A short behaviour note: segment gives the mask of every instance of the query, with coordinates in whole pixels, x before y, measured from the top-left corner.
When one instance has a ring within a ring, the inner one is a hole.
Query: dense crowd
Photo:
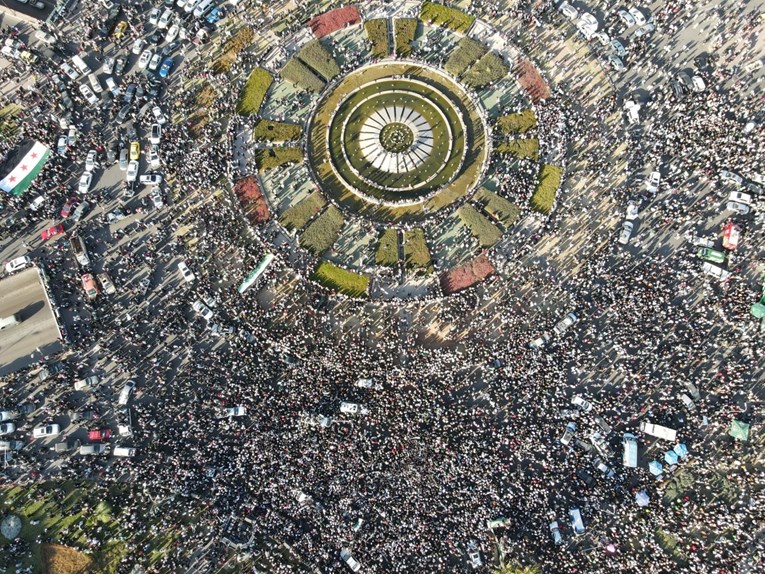
[[[5,377],[3,406],[31,399],[38,407],[36,425],[87,405],[105,415],[117,415],[111,389],[104,385],[86,399],[72,391],[72,381],[96,372],[120,381],[136,379],[139,389],[132,403],[134,459],[53,457],[48,448],[32,445],[18,453],[17,478],[85,478],[123,509],[124,528],[140,532],[181,531],[180,542],[147,571],[186,571],[190,549],[202,547],[236,517],[251,519],[258,543],[285,542],[300,562],[272,560],[273,572],[342,572],[339,549],[348,546],[367,572],[467,572],[466,549],[475,541],[489,564],[497,543],[513,562],[542,564],[544,572],[730,572],[739,567],[764,568],[765,546],[753,524],[765,513],[764,467],[749,463],[750,448],[725,436],[731,420],[762,424],[761,402],[749,389],[762,373],[762,355],[754,331],[743,329],[756,296],[750,271],[762,262],[761,226],[751,217],[719,218],[719,205],[729,190],[715,178],[720,170],[745,171],[764,164],[765,142],[761,127],[743,137],[740,126],[763,104],[761,95],[718,89],[732,72],[721,64],[725,52],[702,71],[710,89],[678,101],[667,89],[654,92],[641,130],[609,129],[603,121],[617,109],[616,97],[604,98],[585,112],[568,86],[555,86],[551,99],[538,107],[543,156],[558,157],[564,147],[598,141],[606,148],[628,137],[630,184],[609,185],[616,179],[608,159],[593,150],[576,159],[606,187],[603,193],[624,205],[628,199],[640,201],[643,231],[628,251],[615,245],[612,231],[593,230],[593,243],[603,244],[572,277],[541,261],[497,265],[503,273],[517,273],[546,297],[533,298],[508,290],[495,299],[489,286],[447,297],[429,296],[416,303],[388,302],[369,312],[369,303],[329,296],[307,280],[285,297],[280,289],[293,273],[282,254],[255,288],[238,294],[237,283],[272,247],[274,228],[251,229],[234,197],[207,193],[231,173],[232,145],[248,120],[227,121],[254,57],[245,54],[224,77],[213,76],[204,59],[192,55],[167,86],[173,115],[195,120],[164,126],[160,157],[174,190],[172,207],[151,210],[146,193],[122,205],[134,222],[106,232],[105,213],[121,203],[121,190],[99,187],[88,198],[97,214],[78,225],[78,232],[120,289],[116,297],[86,300],[65,242],[41,243],[39,229],[72,194],[76,163],[93,147],[106,168],[106,151],[119,146],[121,132],[108,127],[113,112],[77,104],[68,120],[82,135],[63,157],[55,153],[24,198],[6,198],[7,213],[24,212],[6,227],[2,249],[20,240],[48,275],[74,351],[64,370],[34,390],[27,372]],[[702,274],[689,238],[714,232],[734,218],[744,235],[725,285]],[[690,453],[658,480],[645,468],[669,443],[645,452],[654,440],[636,429],[642,419],[676,428]],[[62,126],[41,111],[47,104],[37,90],[18,89],[20,136],[54,144]],[[531,192],[537,164],[494,159],[499,182],[522,203]],[[548,298],[576,310],[580,323],[539,351],[526,345],[561,317],[548,312]],[[600,220],[587,205],[567,201],[565,212],[546,222],[539,234],[570,233],[567,217]],[[690,25],[695,4],[667,3],[654,19],[669,31]],[[420,317],[434,317],[463,335],[458,342],[431,345]],[[621,466],[621,436],[626,430],[639,436],[642,456],[638,469]],[[522,23],[550,17],[552,2],[520,3],[513,14]],[[73,43],[101,58],[109,55],[109,45],[88,38],[89,18]],[[637,174],[661,163],[664,174],[658,194],[649,194]],[[199,85],[210,83],[217,96],[202,118],[195,115]],[[569,509],[580,508],[588,536],[576,537],[568,525]],[[183,259],[196,274],[191,284],[168,279]],[[164,510],[151,528],[137,516],[147,502]],[[647,65],[665,66],[645,42],[632,45]],[[207,324],[190,307],[202,297],[216,316]],[[56,64],[43,57],[35,66],[41,82],[57,71]],[[510,243],[517,258],[533,249],[534,241],[524,236]],[[126,572],[142,560],[142,548],[132,548],[119,570]],[[578,442],[565,447],[559,439],[573,418]],[[586,440],[595,432],[606,433],[605,454]],[[218,544],[207,554],[211,564],[221,564],[227,552]],[[474,2],[480,16],[497,15],[494,3]],[[120,499],[111,487],[127,479],[135,487]],[[592,412],[571,406],[576,393],[594,404]],[[22,209],[38,193],[47,199],[37,212]],[[205,510],[189,527],[181,524],[189,508]],[[694,411],[686,412],[677,395],[694,393]],[[356,415],[340,412],[341,401],[364,406]],[[557,522],[565,544],[555,545],[549,527]],[[246,416],[226,417],[225,408],[244,406]],[[125,9],[139,22],[146,3]],[[650,505],[637,506],[635,494],[647,492]],[[508,519],[488,535],[487,520]],[[253,12],[245,16],[252,26],[266,25]],[[30,70],[19,63],[18,81]],[[616,475],[599,470],[595,457]],[[679,488],[691,476],[694,488]]]

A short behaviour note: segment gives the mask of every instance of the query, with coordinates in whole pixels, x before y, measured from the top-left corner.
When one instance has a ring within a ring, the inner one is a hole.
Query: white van
[[[623,462],[624,466],[632,468],[637,467],[637,451],[638,447],[636,437],[630,433],[624,433],[623,438]]]
[[[730,276],[730,272],[720,267],[709,262],[704,262],[702,266],[702,270],[706,273],[715,277],[723,281],[727,280]]]
[[[676,441],[677,431],[663,426],[654,424],[647,421],[640,422],[640,430],[649,435],[662,439],[674,442]]]
[[[575,534],[580,535],[585,532],[585,528],[579,508],[574,508],[569,510],[569,514],[573,530]]]
[[[135,454],[135,449],[128,447],[115,447],[112,454],[117,457],[133,457]]]
[[[129,379],[124,385],[120,392],[118,399],[118,404],[121,406],[127,405],[133,390],[135,387],[135,381]]]
[[[89,67],[80,56],[74,55],[72,58],[72,62],[75,67],[79,70],[81,74],[86,75],[90,74],[93,71]]]
[[[20,324],[22,322],[19,314],[17,313],[8,317],[0,318],[0,331],[10,327]]]
[[[198,18],[205,14],[206,11],[210,8],[213,3],[213,0],[202,0],[196,6],[193,11],[193,15]]]

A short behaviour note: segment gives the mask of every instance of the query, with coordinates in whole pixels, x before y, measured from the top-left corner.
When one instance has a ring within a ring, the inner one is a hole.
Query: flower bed
[[[321,261],[313,273],[311,279],[329,288],[353,297],[361,297],[365,295],[370,282],[370,277],[349,271],[325,261]]]
[[[466,85],[475,88],[479,88],[498,81],[504,77],[509,73],[509,67],[499,55],[489,52],[482,57],[465,72],[462,79]]]
[[[432,265],[430,252],[427,245],[423,228],[416,228],[414,229],[405,231],[404,238],[404,257],[406,267],[422,269],[427,271],[431,270]]]
[[[308,25],[316,38],[321,38],[334,32],[351,25],[355,25],[361,23],[361,17],[357,7],[352,5],[326,12],[311,19],[308,23]]]
[[[537,127],[537,121],[533,110],[528,109],[521,112],[509,114],[501,116],[497,119],[497,126],[500,132],[506,135],[522,134]]]
[[[530,159],[537,161],[539,157],[539,143],[537,139],[533,138],[529,138],[525,139],[518,139],[502,142],[495,147],[498,154],[511,154],[520,159]]]
[[[340,73],[340,68],[327,48],[318,40],[312,40],[305,44],[298,53],[297,58],[314,71],[326,81],[330,81]]]
[[[489,259],[486,255],[480,255],[467,263],[445,272],[441,275],[440,280],[442,290],[445,295],[450,295],[475,285],[481,282],[496,272],[494,267]]]
[[[310,219],[320,212],[326,204],[324,197],[317,190],[309,196],[289,208],[282,213],[279,219],[280,224],[289,231],[302,229]]]
[[[376,253],[376,264],[384,266],[396,266],[399,260],[398,257],[399,250],[398,245],[398,230],[391,228],[387,228],[381,235]]]
[[[257,121],[253,129],[252,133],[254,141],[264,141],[281,142],[298,140],[302,133],[302,125],[261,119]]]
[[[253,176],[249,176],[237,181],[234,185],[233,189],[247,215],[248,219],[254,224],[260,224],[269,220],[270,216],[270,211],[264,196],[256,178]]]
[[[481,188],[475,195],[475,200],[480,204],[484,211],[500,223],[507,229],[511,227],[517,220],[520,214],[520,209],[513,203],[505,198],[498,195],[485,188]]]
[[[502,236],[502,232],[483,215],[479,212],[471,205],[466,203],[457,210],[457,214],[462,221],[470,230],[473,236],[478,240],[481,247],[488,248],[497,243]]]
[[[535,66],[529,60],[521,59],[515,67],[515,71],[518,76],[518,81],[521,86],[528,94],[533,103],[537,103],[550,97],[550,90],[548,85]]]
[[[250,74],[238,101],[236,108],[237,113],[244,115],[254,115],[258,114],[263,101],[273,81],[272,75],[266,70],[262,68],[256,68]]]

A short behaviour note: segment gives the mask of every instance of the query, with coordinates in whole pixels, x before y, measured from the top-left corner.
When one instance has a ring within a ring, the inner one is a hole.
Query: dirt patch
[[[41,546],[42,554],[43,570],[44,574],[75,574],[96,572],[93,567],[91,558],[83,553],[72,548],[60,545],[44,544]]]

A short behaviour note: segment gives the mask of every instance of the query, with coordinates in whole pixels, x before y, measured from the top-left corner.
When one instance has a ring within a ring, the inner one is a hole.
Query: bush
[[[262,103],[273,81],[272,75],[266,70],[262,68],[256,68],[250,74],[238,101],[236,108],[237,113],[244,115],[254,115],[258,114]]]
[[[463,37],[460,41],[456,49],[452,51],[444,66],[447,72],[455,76],[459,76],[464,73],[467,69],[487,53],[488,49],[482,44],[468,37]]]
[[[426,241],[424,232],[422,228],[417,228],[405,231],[404,238],[404,251],[405,265],[410,268],[415,268],[424,269],[429,271],[431,268],[431,256]]]
[[[399,260],[398,256],[399,252],[398,245],[398,230],[393,228],[387,228],[381,235],[376,253],[376,261],[377,265],[388,266],[394,266],[398,265]]]
[[[561,184],[562,172],[561,167],[546,164],[541,167],[538,184],[530,200],[530,206],[535,210],[547,216],[554,206],[557,192]]]
[[[333,246],[336,241],[345,222],[343,215],[334,205],[330,205],[328,209],[312,222],[307,227],[300,237],[300,245],[318,256]]]
[[[511,154],[520,159],[531,159],[535,161],[539,160],[539,143],[537,139],[533,138],[529,138],[525,139],[519,139],[502,142],[496,148],[497,153],[502,154]]]
[[[340,70],[338,65],[329,51],[321,43],[318,39],[310,41],[303,46],[297,55],[300,60],[321,76],[327,81],[331,80],[339,74]]]
[[[475,199],[489,215],[499,222],[507,229],[513,226],[520,214],[519,208],[512,202],[492,192],[485,188],[481,188],[476,194]]]
[[[253,129],[252,134],[255,141],[269,141],[280,142],[297,140],[301,137],[302,131],[302,126],[297,124],[262,119],[257,121]]]
[[[537,127],[537,121],[534,112],[528,109],[521,112],[509,114],[501,116],[497,119],[497,127],[503,134],[508,135],[522,134]]]
[[[428,22],[432,22],[436,24],[465,34],[475,20],[475,17],[459,10],[451,8],[431,2],[427,1],[422,4],[420,15],[420,20]]]
[[[365,295],[369,285],[370,281],[368,276],[355,273],[336,266],[326,261],[322,261],[317,267],[311,277],[311,279],[329,288],[353,297],[361,297]]]
[[[276,147],[278,148],[262,149],[257,150],[255,155],[257,169],[263,171],[269,170],[289,163],[298,163],[303,161],[303,153],[302,148],[296,147]]]
[[[499,55],[489,52],[469,68],[462,78],[465,84],[471,87],[476,88],[488,85],[501,79],[509,73],[509,67]]]
[[[310,219],[320,212],[326,204],[324,197],[316,190],[312,194],[286,210],[280,216],[279,221],[283,227],[290,231],[302,229]]]
[[[283,79],[290,82],[295,85],[312,92],[319,92],[323,89],[325,82],[315,74],[304,64],[298,59],[293,57],[287,63],[281,71],[281,75]]]
[[[471,205],[466,203],[457,210],[457,214],[462,221],[470,230],[473,236],[476,237],[482,248],[489,248],[498,242],[502,235],[501,231]]]
[[[494,273],[495,269],[487,256],[482,254],[465,264],[445,272],[441,275],[440,280],[442,290],[445,295],[453,294],[470,287],[479,283]]]
[[[377,58],[384,58],[388,56],[390,52],[388,28],[388,19],[373,19],[366,22],[364,25],[366,32],[372,44],[371,53],[372,57]]]
[[[410,57],[412,50],[411,43],[414,41],[418,23],[416,19],[410,18],[394,19],[394,36],[395,50],[398,57]]]
[[[516,66],[515,70],[518,76],[518,81],[521,86],[528,94],[531,100],[535,104],[541,100],[549,99],[550,93],[549,86],[532,62],[525,59],[521,59]]]

